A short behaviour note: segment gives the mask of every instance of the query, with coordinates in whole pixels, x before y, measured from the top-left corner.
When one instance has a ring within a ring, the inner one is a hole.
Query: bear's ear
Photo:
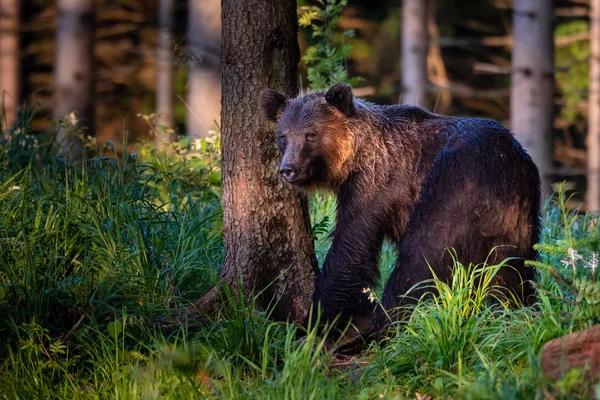
[[[354,99],[351,86],[345,83],[338,83],[329,88],[325,96],[326,102],[336,108],[341,112],[346,115],[351,115],[355,113],[355,108]]]
[[[283,94],[275,90],[271,89],[266,89],[261,92],[259,100],[260,107],[262,111],[264,116],[271,122],[278,122],[288,103],[288,98]]]

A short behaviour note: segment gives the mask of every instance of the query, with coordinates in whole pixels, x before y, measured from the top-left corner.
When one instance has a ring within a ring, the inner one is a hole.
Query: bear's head
[[[260,105],[265,117],[276,124],[275,130],[277,147],[283,156],[279,172],[285,181],[300,186],[335,187],[339,185],[348,177],[355,150],[355,138],[349,126],[357,108],[350,85],[337,83],[326,91],[314,92],[304,96],[292,99],[272,89],[267,89],[262,92],[260,98]]]

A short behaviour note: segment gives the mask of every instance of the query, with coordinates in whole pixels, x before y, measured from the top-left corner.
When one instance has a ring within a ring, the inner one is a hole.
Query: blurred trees
[[[587,165],[588,169],[587,173],[588,183],[586,195],[586,201],[589,209],[596,211],[600,211],[600,0],[591,0],[590,19],[591,31],[590,44],[589,88],[588,111],[587,159]]]
[[[449,86],[449,80],[445,62],[443,58],[439,41],[439,27],[436,19],[437,9],[437,0],[427,0],[428,8],[428,14],[427,23],[429,38],[429,49],[427,55],[427,73],[429,81],[437,88],[437,96],[433,108],[433,112],[447,113],[451,104],[452,96]]]
[[[68,120],[60,130],[57,139],[63,148],[63,152],[70,158],[80,158],[80,144],[69,129],[70,125],[87,127],[89,129],[93,128],[93,97],[94,75],[93,67],[94,59],[93,52],[95,12],[94,0],[59,0],[57,4],[56,50],[56,58],[54,74],[54,114],[55,118]]]
[[[509,0],[428,0],[428,18],[416,28],[426,29],[429,37],[425,68],[415,68],[409,58],[401,57],[403,30],[407,30],[414,19],[402,23],[402,0],[349,0],[339,19],[339,28],[331,34],[330,42],[335,46],[352,44],[352,48],[343,61],[351,78],[358,76],[364,77],[356,86],[357,94],[377,103],[397,103],[404,87],[418,81],[409,77],[412,70],[424,77],[424,99],[419,95],[419,102],[444,113],[456,115],[490,117],[508,125],[511,116],[510,109],[513,38],[513,2]],[[200,137],[213,128],[220,115],[220,71],[219,67],[220,35],[219,0],[173,0],[174,20],[171,33],[160,27],[158,3],[139,0],[95,0],[95,7],[93,97],[94,122],[90,127],[100,142],[112,141],[118,149],[124,134],[130,129],[129,136],[144,137],[148,131],[145,121],[136,117],[138,113],[149,114],[156,110],[159,93],[157,83],[160,76],[157,49],[161,39],[171,39],[173,48],[172,72],[173,92],[174,127],[178,133]],[[590,82],[589,0],[555,0],[552,29],[555,37],[555,73],[553,149],[546,149],[559,165],[549,167],[559,180],[567,178],[579,192],[585,191],[587,171],[595,168],[590,164],[599,157],[586,157],[586,136],[590,136],[587,148],[593,149],[594,136],[588,132]],[[13,79],[3,66],[0,79],[21,86],[25,101],[42,103],[48,116],[53,110],[54,69],[59,50],[55,38],[56,20],[60,18],[54,0],[2,1],[2,16],[7,15],[5,4],[19,3],[21,10],[21,74]],[[303,28],[299,37],[302,54],[316,43],[310,28]],[[307,64],[300,64],[298,81],[307,82]],[[298,0],[298,6],[319,6],[315,0]],[[37,119],[34,128],[46,128],[51,120]],[[342,34],[353,30],[354,36]],[[11,57],[12,62],[18,62],[18,57]],[[402,72],[412,64],[410,71]]]
[[[545,195],[551,194],[551,181],[553,173],[552,140],[553,119],[554,67],[553,30],[554,7],[552,0],[513,0],[513,41],[511,95],[511,128],[521,143],[529,153],[537,165],[542,179],[542,189]]]
[[[0,123],[0,129],[4,130],[13,126],[16,120],[18,104],[20,100],[20,58],[21,54],[20,47],[20,0],[0,0],[0,108]]]
[[[400,102],[403,103],[422,106],[428,108],[426,95],[427,75],[427,55],[429,43],[428,26],[428,6],[429,0],[403,0],[402,17],[402,46],[401,55],[402,77],[402,90],[400,96]]]
[[[210,131],[216,129],[215,120],[218,124],[220,117],[221,77],[220,72],[221,0],[188,0],[187,34],[189,58],[189,63],[187,97],[187,111],[186,128],[187,136],[198,138],[207,136]]]
[[[157,121],[160,127],[164,127],[158,132],[162,134],[155,139],[158,146],[160,147],[162,142],[174,139],[170,133],[170,129],[174,129],[174,76],[173,72],[174,64],[173,29],[175,0],[159,0],[159,15],[157,59],[156,106]]]

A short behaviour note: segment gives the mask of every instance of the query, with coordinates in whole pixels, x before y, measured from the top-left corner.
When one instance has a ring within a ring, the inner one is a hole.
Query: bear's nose
[[[294,167],[288,164],[281,166],[279,171],[283,178],[288,182],[293,180],[296,174],[296,171]]]

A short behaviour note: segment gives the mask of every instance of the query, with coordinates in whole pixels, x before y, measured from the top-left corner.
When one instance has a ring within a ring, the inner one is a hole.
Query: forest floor
[[[545,207],[536,286],[539,298],[534,308],[512,309],[491,300],[495,292],[488,282],[499,266],[454,266],[456,279],[448,285],[438,281],[429,282],[433,297],[415,306],[411,318],[395,328],[384,345],[373,344],[357,357],[335,355],[313,331],[307,332],[305,341],[297,342],[295,325],[271,321],[267,312],[254,311],[253,304],[233,295],[226,297],[218,319],[204,327],[188,329],[185,325],[167,334],[159,329],[156,320],[201,296],[216,281],[223,254],[221,227],[219,144],[216,139],[193,142],[184,139],[169,152],[155,152],[150,145],[136,145],[137,154],[117,155],[113,146],[85,145],[92,157],[74,165],[54,156],[54,136],[51,131],[34,136],[24,127],[0,148],[0,398],[45,399],[82,398],[98,399],[171,398],[335,399],[340,398],[377,399],[431,398],[482,399],[586,398],[592,392],[600,400],[600,386],[591,389],[578,370],[558,382],[549,382],[542,374],[539,355],[544,342],[600,323],[600,287],[597,270],[600,228],[594,217],[567,209],[564,186]],[[318,259],[322,262],[327,250],[335,203],[331,196],[316,193],[310,203]],[[395,256],[388,243],[381,255],[382,276],[387,277]],[[374,288],[376,302],[382,289]]]

